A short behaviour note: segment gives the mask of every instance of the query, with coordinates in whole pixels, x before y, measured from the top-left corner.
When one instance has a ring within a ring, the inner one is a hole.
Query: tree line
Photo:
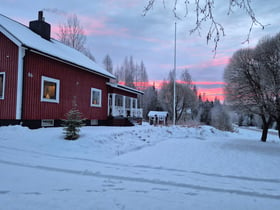
[[[198,93],[197,88],[193,83],[191,76],[189,73],[188,68],[182,71],[175,83],[174,82],[174,72],[172,69],[169,73],[159,89],[155,88],[155,84],[151,85],[147,82],[149,81],[148,76],[144,62],[142,60],[139,65],[132,56],[126,56],[121,64],[114,69],[112,60],[110,56],[106,55],[103,60],[104,68],[116,76],[118,82],[130,87],[135,88],[144,92],[144,95],[138,97],[139,107],[143,107],[143,119],[147,118],[148,111],[167,111],[169,114],[169,120],[173,120],[173,113],[175,116],[175,120],[176,124],[181,123],[185,123],[189,121],[211,125],[221,130],[232,131],[233,129],[230,115],[226,107],[217,99],[213,101],[203,100],[203,97]],[[175,114],[173,111],[174,83],[176,85]]]
[[[273,122],[277,123],[278,134],[280,138],[280,34],[271,37],[269,36],[265,37],[260,40],[255,48],[251,48],[241,49],[235,52],[224,72],[224,79],[226,83],[225,89],[227,102],[236,110],[244,114],[258,116],[262,122],[262,133],[261,140],[266,142],[268,131]]]
[[[143,61],[140,62],[140,66],[134,59],[133,56],[126,56],[121,65],[116,67],[114,71],[113,62],[110,56],[106,55],[103,60],[103,64],[105,69],[115,75],[118,81],[125,85],[143,91],[144,95],[138,97],[139,107],[143,107],[143,119],[147,118],[148,112],[152,110],[155,111],[167,111],[169,114],[169,120],[173,120],[173,115],[175,114],[175,120],[176,124],[181,123],[185,123],[189,121],[211,125],[221,130],[232,131],[233,129],[230,115],[226,107],[217,99],[213,101],[203,100],[203,97],[198,92],[196,87],[193,83],[190,75],[188,69],[184,69],[179,77],[174,84],[175,73],[171,70],[159,89],[156,89],[155,85],[149,85],[148,75]],[[173,113],[174,85],[176,85],[175,112]]]

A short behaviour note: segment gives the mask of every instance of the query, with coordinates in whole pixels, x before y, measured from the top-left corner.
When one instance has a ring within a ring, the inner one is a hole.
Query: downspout
[[[25,48],[21,46],[19,46],[18,49],[18,69],[17,74],[18,72],[17,79],[17,87],[16,104],[16,120],[22,120],[23,115],[22,117],[23,95],[23,89],[24,71],[24,64]]]

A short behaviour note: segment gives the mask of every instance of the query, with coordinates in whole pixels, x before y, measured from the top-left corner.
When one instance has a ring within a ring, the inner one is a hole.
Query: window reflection
[[[100,107],[101,107],[102,91],[100,89],[92,88],[91,89],[91,106]]]
[[[56,83],[47,81],[44,81],[44,96],[42,96],[46,99],[56,99]]]

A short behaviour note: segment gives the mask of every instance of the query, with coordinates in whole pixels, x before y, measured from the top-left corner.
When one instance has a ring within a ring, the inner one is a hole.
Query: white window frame
[[[3,75],[3,82],[2,80],[3,84],[1,85],[3,85],[2,90],[2,96],[0,96],[0,100],[3,100],[5,95],[5,72],[0,72],[0,75]]]
[[[93,107],[102,107],[102,90],[100,89],[95,88],[91,88],[91,97],[90,106]],[[92,103],[93,99],[93,93],[92,95],[93,91],[100,93],[99,94],[99,102],[101,103],[97,104],[94,104]]]
[[[59,99],[60,87],[60,80],[44,76],[42,76],[41,81],[41,101],[44,102],[59,103]],[[45,81],[49,82],[56,83],[56,99],[48,99],[44,97],[44,83]]]

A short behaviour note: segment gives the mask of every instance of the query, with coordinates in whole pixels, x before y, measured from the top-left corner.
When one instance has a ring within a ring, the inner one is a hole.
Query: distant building
[[[78,51],[50,37],[51,29],[51,25],[45,22],[43,12],[39,11],[38,20],[31,21],[28,27],[6,17],[0,14],[0,125],[17,124],[22,124],[30,127],[53,126],[60,126],[60,120],[65,118],[65,114],[71,109],[73,100],[77,103],[79,111],[83,113],[83,117],[87,119],[87,125],[117,125],[119,121],[124,125],[129,125],[127,118],[142,118],[142,109],[138,108],[137,96],[143,92],[118,84],[111,83],[109,79],[115,79],[114,75],[99,66],[93,61]]]

